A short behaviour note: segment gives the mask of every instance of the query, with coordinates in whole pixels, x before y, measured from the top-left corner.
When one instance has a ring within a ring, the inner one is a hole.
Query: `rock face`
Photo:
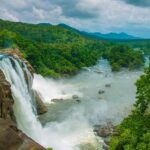
[[[45,148],[41,146],[28,137],[23,133],[19,130],[18,130],[13,122],[9,120],[5,120],[1,118],[0,119],[0,150],[45,150]]]
[[[6,81],[4,74],[0,69],[0,118],[7,119],[11,119],[15,121],[15,118],[13,114],[13,109],[12,107],[14,102],[11,94],[10,84]]]
[[[47,112],[48,110],[46,106],[45,105],[42,100],[42,96],[38,93],[35,91],[34,92],[34,93],[36,101],[37,107],[37,111],[38,115],[41,115]]]

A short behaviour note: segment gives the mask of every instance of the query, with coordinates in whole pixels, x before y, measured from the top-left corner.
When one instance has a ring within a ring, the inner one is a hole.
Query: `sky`
[[[134,35],[139,37],[150,38],[150,0],[0,0],[0,18],[6,20],[17,21],[32,23],[48,23],[55,24],[64,23],[76,28],[80,30],[91,32],[100,32],[104,33],[115,32],[125,32],[129,34]]]

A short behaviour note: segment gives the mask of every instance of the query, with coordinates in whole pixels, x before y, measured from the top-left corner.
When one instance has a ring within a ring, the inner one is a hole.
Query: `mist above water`
[[[55,140],[51,142],[51,146],[59,150],[58,143],[60,144],[60,149],[64,149],[63,148],[64,141],[69,144],[75,149],[76,145],[83,143],[92,143],[98,150],[98,146],[102,141],[95,136],[93,132],[93,126],[97,124],[106,124],[107,122],[111,122],[115,124],[119,123],[124,117],[126,117],[133,107],[134,101],[135,103],[136,88],[134,84],[139,77],[143,71],[136,71],[130,72],[125,70],[118,73],[112,73],[109,65],[107,61],[102,60],[94,67],[90,68],[86,68],[82,71],[76,76],[69,79],[63,79],[55,80],[48,78],[44,78],[38,74],[34,76],[33,88],[39,92],[43,97],[44,102],[49,103],[49,109],[48,113],[40,117],[40,120],[51,130],[50,134]],[[71,97],[75,94],[79,96],[80,103],[79,103]],[[55,99],[60,99],[62,97],[63,101],[54,103],[50,100]],[[98,94],[99,90],[106,91],[102,94]],[[106,85],[110,85],[110,87],[106,87]]]

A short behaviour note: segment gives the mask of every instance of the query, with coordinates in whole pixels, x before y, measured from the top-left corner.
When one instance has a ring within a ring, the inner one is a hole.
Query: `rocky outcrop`
[[[35,91],[34,92],[34,93],[36,101],[37,107],[37,111],[38,115],[41,115],[47,112],[48,110],[46,106],[43,102],[42,100],[42,96],[38,93]]]
[[[1,51],[1,54],[5,54],[21,59],[27,66],[27,67],[32,74],[33,74],[34,70],[33,72],[33,68],[29,62],[25,59],[23,55],[20,51],[20,50],[16,48],[17,49],[11,49],[7,48],[9,49],[5,49]]]
[[[24,134],[24,133],[21,132],[23,131],[18,130],[14,123],[13,122],[9,120],[5,120],[1,118],[0,119],[0,150],[45,150],[45,148],[41,146],[37,143],[35,142]]]
[[[13,119],[11,120],[15,121],[15,118],[13,114],[13,103],[14,103],[11,92],[10,85],[6,80],[3,72],[0,69],[0,118],[7,119]]]

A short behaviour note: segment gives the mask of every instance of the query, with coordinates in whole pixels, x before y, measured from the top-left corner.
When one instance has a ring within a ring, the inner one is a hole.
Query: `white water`
[[[32,85],[32,79],[30,74],[25,64],[22,66],[18,59],[12,59],[14,66],[10,60],[10,58],[3,58],[0,62],[0,66],[11,85],[11,89],[15,100],[14,110],[17,121],[18,127],[23,131],[29,136],[39,143],[46,147],[53,147],[54,150],[79,150],[78,145],[82,143],[90,143],[94,145],[96,150],[101,149],[100,144],[102,141],[95,136],[93,132],[93,125],[98,124],[103,124],[109,120],[115,123],[120,122],[122,118],[126,116],[131,109],[134,102],[136,89],[135,88],[134,83],[141,73],[142,72],[129,72],[125,71],[115,74],[111,73],[110,67],[105,61],[101,61],[97,66],[90,69],[90,71],[84,71],[75,77],[70,79],[63,79],[59,80],[45,79],[39,75],[35,75],[34,80],[33,88],[39,92],[43,97],[45,102],[50,102],[50,110],[55,106],[54,112],[48,113],[47,117],[48,121],[44,127],[43,127],[36,117],[34,95],[33,97],[31,87],[28,88],[24,75],[24,71],[27,72],[29,85]],[[73,94],[76,94],[80,96],[81,102],[80,104],[75,102],[76,101],[70,100],[66,100],[65,107],[62,103],[51,104],[51,99],[55,98],[59,98],[70,99]],[[97,94],[99,89],[103,89],[107,92],[101,96]],[[52,121],[50,119],[51,115],[56,116],[56,119]],[[103,74],[99,74],[94,71],[103,70]],[[106,88],[104,84],[111,84],[111,88]],[[70,107],[65,108],[68,104],[68,101],[71,102]],[[57,119],[58,116],[62,119]],[[56,113],[61,110],[59,114]]]

